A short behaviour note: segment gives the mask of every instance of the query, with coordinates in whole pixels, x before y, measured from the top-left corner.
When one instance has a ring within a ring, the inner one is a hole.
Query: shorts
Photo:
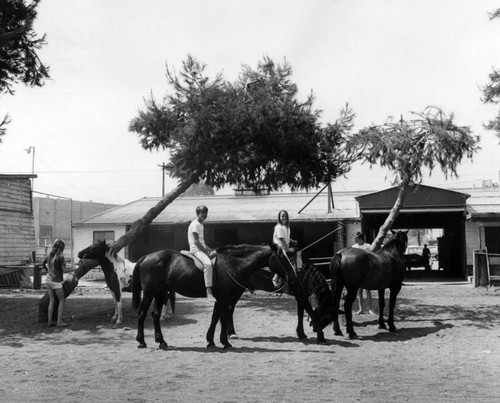
[[[50,280],[46,280],[46,284],[49,288],[54,289],[58,289],[63,288],[63,283],[61,282],[55,282]]]

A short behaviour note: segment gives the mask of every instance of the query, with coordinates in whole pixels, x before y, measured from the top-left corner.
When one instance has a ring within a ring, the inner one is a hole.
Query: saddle
[[[186,250],[181,250],[180,253],[187,258],[191,259],[194,263],[197,268],[201,271],[203,271],[203,264],[201,261],[188,251]],[[212,265],[214,267],[215,267],[216,257],[215,257],[211,259]]]

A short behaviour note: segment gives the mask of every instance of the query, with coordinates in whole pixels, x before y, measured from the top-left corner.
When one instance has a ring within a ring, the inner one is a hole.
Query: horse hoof
[[[336,336],[343,336],[343,333],[340,331],[335,331],[334,334]]]
[[[396,332],[396,330],[397,330],[395,326],[391,326],[393,327],[389,327],[389,331],[392,332]]]
[[[318,339],[317,342],[318,345],[328,345],[328,342],[324,339]]]
[[[383,325],[379,325],[379,329],[387,330],[387,328],[385,324]]]
[[[168,348],[168,344],[165,342],[159,344],[159,349],[163,350],[167,350]]]
[[[224,345],[223,349],[226,350],[233,348],[231,347],[233,346],[229,343],[225,344],[227,345]]]
[[[148,347],[147,346],[146,343],[140,343],[138,346],[139,349],[143,349]]]
[[[350,333],[349,335],[349,339],[357,339],[357,337],[358,337],[356,333]]]
[[[208,349],[212,349],[216,347],[215,345],[216,344],[211,342],[209,343],[208,343],[206,348]]]

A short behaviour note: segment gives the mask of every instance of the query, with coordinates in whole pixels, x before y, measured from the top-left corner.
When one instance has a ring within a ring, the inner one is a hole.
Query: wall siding
[[[24,264],[31,260],[31,252],[35,250],[35,234],[34,221],[31,203],[31,183],[29,178],[8,178],[4,177],[0,179],[0,265],[17,265]]]

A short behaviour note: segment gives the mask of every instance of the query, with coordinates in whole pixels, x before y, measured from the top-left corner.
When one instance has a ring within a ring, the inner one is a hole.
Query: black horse
[[[352,316],[352,306],[359,288],[371,290],[378,290],[379,300],[379,316],[378,323],[380,329],[387,329],[384,321],[383,312],[385,306],[384,295],[386,287],[390,289],[389,313],[387,322],[391,331],[395,331],[394,318],[394,311],[397,295],[401,289],[405,271],[405,265],[403,257],[407,243],[407,231],[391,231],[393,235],[379,251],[373,252],[366,251],[359,248],[349,248],[338,251],[330,263],[330,269],[333,282],[333,290],[335,306],[338,310],[343,288],[347,289],[344,305],[346,321],[346,330],[350,338],[358,337],[353,329]],[[338,315],[334,313],[334,335],[342,335],[338,321]]]
[[[136,339],[139,343],[139,348],[145,348],[146,344],[144,340],[144,321],[152,301],[155,300],[152,315],[155,331],[155,339],[161,349],[167,349],[167,344],[162,335],[160,323],[160,315],[167,291],[176,292],[187,297],[196,298],[206,297],[206,290],[202,271],[197,268],[192,260],[187,258],[178,251],[168,249],[149,254],[141,258],[137,263],[133,273],[133,306],[139,309],[138,326]],[[232,253],[217,253],[217,259],[214,269],[214,295],[216,299],[212,317],[212,321],[220,320],[221,327],[220,340],[225,349],[232,347],[228,340],[227,328],[229,313],[229,306],[241,296],[242,290],[253,274],[263,267],[269,267],[281,276],[285,276],[285,266],[287,262],[282,253],[276,250],[274,245],[238,245],[231,247]],[[211,325],[206,336],[209,348],[215,346],[214,339],[215,326]],[[141,289],[144,296],[141,302]]]
[[[333,297],[327,282],[323,275],[311,264],[307,264],[305,268],[297,270],[297,280],[287,284],[288,293],[296,297],[297,305],[297,322],[296,333],[298,338],[302,340],[307,339],[303,326],[304,310],[308,313],[314,331],[317,335],[317,343],[322,344],[326,343],[323,330],[327,326],[333,321],[333,314],[335,310]],[[269,292],[277,292],[272,280],[275,274],[268,270],[260,270],[251,277],[249,291],[257,290],[261,290]],[[233,316],[237,301],[230,306],[229,312],[228,331],[229,337],[237,337],[235,332]],[[213,322],[211,325],[216,326]]]

